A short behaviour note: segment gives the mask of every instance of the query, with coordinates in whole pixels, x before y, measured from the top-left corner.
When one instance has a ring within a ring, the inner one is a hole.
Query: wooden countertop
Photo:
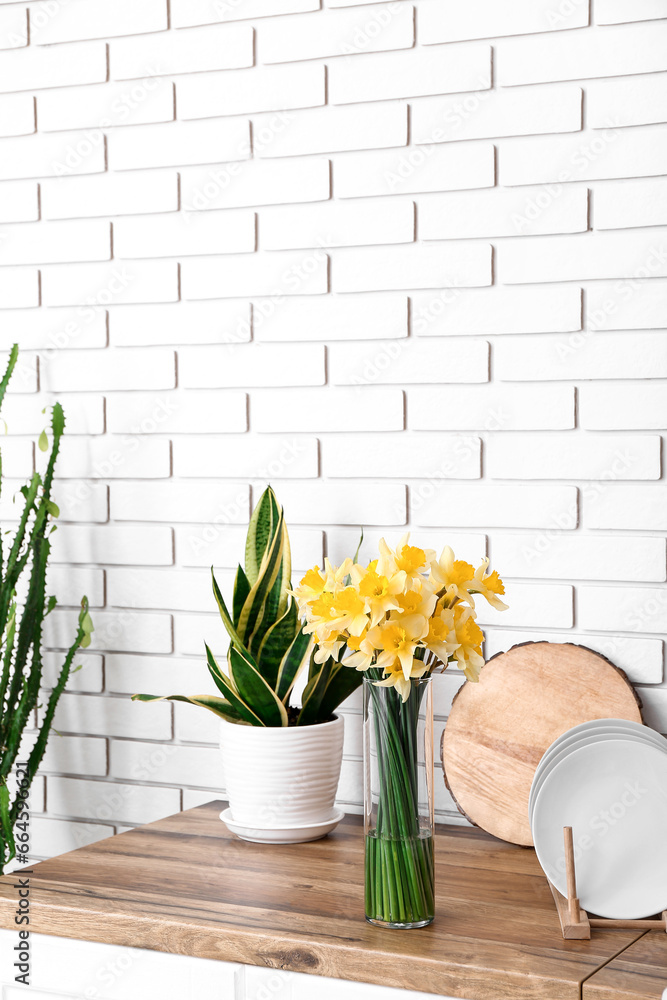
[[[658,949],[652,983],[644,976],[638,992],[625,993],[615,982],[642,965],[645,932],[635,930],[595,931],[591,941],[563,941],[551,893],[532,850],[506,844],[478,831],[460,827],[439,827],[436,839],[437,915],[433,926],[417,931],[391,931],[370,926],[363,916],[363,840],[360,817],[348,816],[327,839],[304,845],[268,846],[243,842],[231,835],[218,816],[225,803],[213,802],[34,865],[31,880],[31,928],[34,932],[270,967],[479,1000],[582,1000],[599,1000],[656,998],[661,962],[667,986],[666,955]],[[16,904],[15,875],[0,877],[0,927],[11,928]]]

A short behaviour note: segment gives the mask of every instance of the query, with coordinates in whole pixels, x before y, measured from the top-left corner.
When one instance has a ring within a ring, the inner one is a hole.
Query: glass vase
[[[434,918],[433,715],[431,677],[412,680],[410,697],[404,703],[395,688],[377,686],[367,674],[363,680],[364,728],[365,902],[366,920],[379,926],[406,929],[427,926]]]

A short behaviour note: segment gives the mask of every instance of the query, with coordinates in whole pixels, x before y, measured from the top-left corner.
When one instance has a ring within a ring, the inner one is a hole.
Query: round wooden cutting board
[[[582,722],[600,718],[620,718],[642,723],[641,703],[625,674],[601,655],[583,646],[568,643],[528,642],[492,657],[482,669],[479,683],[465,682],[455,697],[441,744],[445,781],[460,811],[473,823],[497,837],[515,844],[531,846],[533,842],[528,817],[529,795],[534,772],[543,754],[558,736]]]

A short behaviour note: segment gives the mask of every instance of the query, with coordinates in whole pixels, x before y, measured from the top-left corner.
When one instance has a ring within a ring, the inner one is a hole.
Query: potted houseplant
[[[221,718],[221,743],[230,808],[221,815],[234,831],[246,839],[277,842],[295,842],[315,839],[329,831],[342,816],[333,810],[342,759],[343,719],[335,710],[363,682],[360,674],[343,666],[329,651],[315,651],[312,636],[303,632],[296,599],[292,593],[290,545],[283,512],[270,486],[262,495],[252,515],[247,535],[244,567],[238,566],[230,612],[211,570],[214,597],[230,640],[225,671],[218,663],[209,647],[205,645],[208,669],[218,693],[187,696],[166,696],[166,700],[187,702],[213,712]],[[298,705],[293,694],[298,677],[307,667],[309,676]],[[137,693],[131,697],[141,701],[164,700],[158,696]]]
[[[26,747],[25,731],[30,728],[39,699],[42,680],[42,635],[44,620],[56,605],[56,597],[47,595],[46,573],[51,544],[50,539],[59,510],[51,496],[54,471],[65,423],[62,407],[57,403],[53,406],[51,419],[52,441],[44,473],[34,472],[29,483],[21,487],[22,508],[13,537],[7,538],[4,530],[0,539],[0,873],[14,858],[23,863],[28,861],[28,813],[25,806],[31,784],[44,755],[58,701],[67,684],[76,652],[90,644],[93,627],[86,596],[82,598],[77,627],[57,678],[50,693],[44,696],[41,725],[36,737]],[[0,381],[0,408],[18,359],[18,345],[13,345],[4,375]],[[39,439],[40,451],[49,452],[48,436],[44,430]],[[15,794],[11,797],[8,779],[13,774],[16,784]]]

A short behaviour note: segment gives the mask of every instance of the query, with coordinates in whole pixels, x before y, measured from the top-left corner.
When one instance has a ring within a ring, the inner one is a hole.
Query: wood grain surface
[[[434,924],[422,930],[395,931],[374,927],[365,921],[363,906],[363,831],[360,817],[348,816],[328,838],[309,844],[277,846],[260,845],[237,840],[218,818],[223,803],[216,801],[35,865],[31,881],[31,930],[35,932],[250,964],[478,1000],[580,1000],[582,983],[624,948],[641,937],[637,930],[597,931],[591,941],[563,941],[552,895],[533,851],[503,843],[477,830],[460,827],[438,827],[435,841],[437,914]],[[16,905],[15,875],[0,877],[0,926],[11,929]]]
[[[667,986],[667,933],[651,930],[584,983],[582,995],[583,1000],[659,1000]]]
[[[542,642],[521,644],[490,659],[482,669],[479,683],[466,682],[456,696],[442,739],[442,757],[447,785],[461,812],[476,825],[495,836],[512,843],[528,846],[533,844],[528,815],[529,793],[535,770],[545,751],[558,736],[580,723],[599,718],[619,718],[642,722],[639,699],[622,671],[599,654],[581,645]]]

